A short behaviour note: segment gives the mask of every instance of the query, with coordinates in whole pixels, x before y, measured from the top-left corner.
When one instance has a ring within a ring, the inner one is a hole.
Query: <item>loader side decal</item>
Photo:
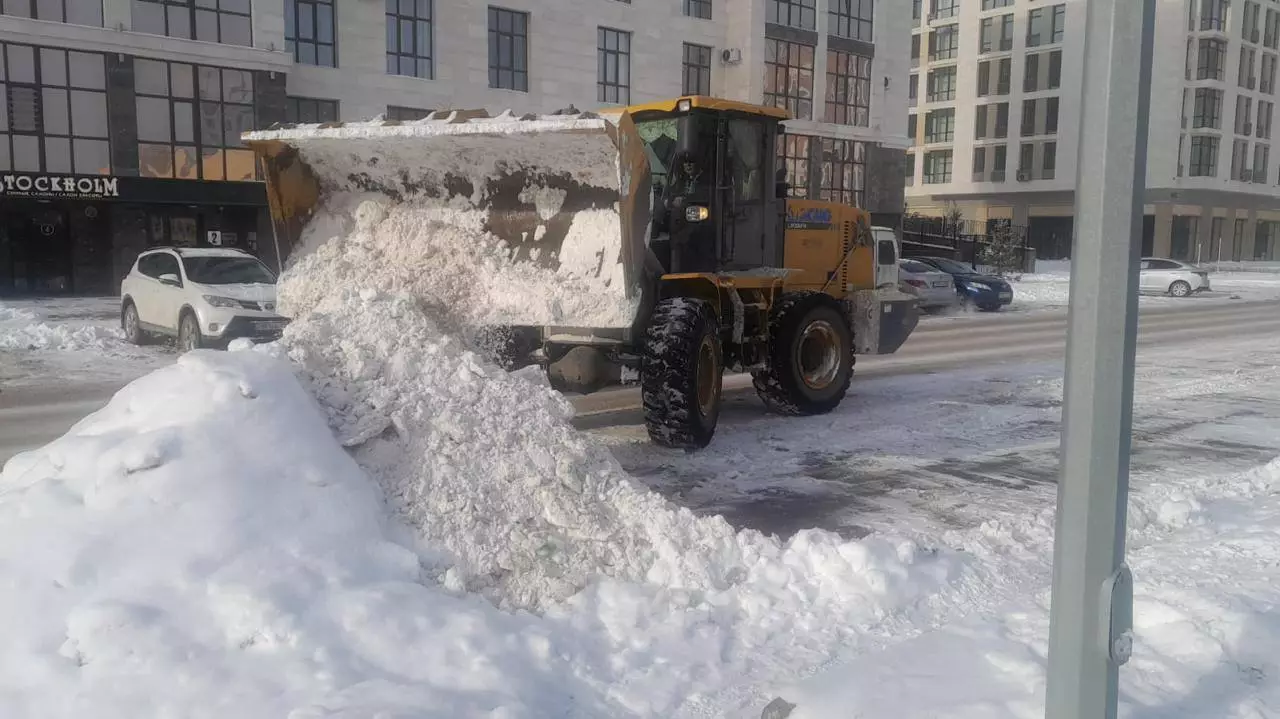
[[[832,228],[832,211],[827,208],[813,208],[797,209],[789,207],[787,214],[786,225],[787,229],[827,230]]]

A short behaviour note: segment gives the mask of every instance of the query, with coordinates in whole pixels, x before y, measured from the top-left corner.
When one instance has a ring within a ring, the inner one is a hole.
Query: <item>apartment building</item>
[[[277,260],[256,159],[239,141],[240,132],[281,122],[419,118],[434,110],[461,107],[540,112],[642,102],[685,94],[708,94],[784,107],[796,115],[781,149],[795,196],[826,198],[870,208],[883,222],[896,223],[903,209],[907,61],[908,7],[885,0],[507,0],[492,4],[455,0],[0,0],[0,87],[7,104],[0,116],[0,293],[110,293],[139,250],[155,244],[238,246]]]
[[[1089,129],[1080,127],[1086,0],[914,0],[908,133],[912,138],[906,198],[911,210],[935,215],[955,206],[971,220],[1002,219],[1027,228],[1029,240],[1040,257],[1058,258],[1070,256],[1077,156],[1090,148]],[[1280,163],[1270,161],[1280,37],[1280,4],[1275,0],[1158,0],[1142,252],[1194,261],[1280,258]]]

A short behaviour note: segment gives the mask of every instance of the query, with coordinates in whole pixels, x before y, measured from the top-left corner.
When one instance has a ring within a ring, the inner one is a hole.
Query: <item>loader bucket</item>
[[[604,118],[590,113],[518,117],[508,112],[493,118],[482,112],[448,111],[414,122],[384,121],[287,126],[244,134],[244,139],[262,158],[277,237],[283,256],[295,247],[314,211],[331,198],[352,193],[377,193],[394,203],[424,202],[483,216],[483,230],[507,243],[514,263],[528,263],[553,273],[568,273],[594,290],[638,299],[647,244],[651,192],[648,165],[641,140],[628,114]],[[562,317],[556,325],[582,327],[573,317]],[[630,327],[630,319],[614,326]]]

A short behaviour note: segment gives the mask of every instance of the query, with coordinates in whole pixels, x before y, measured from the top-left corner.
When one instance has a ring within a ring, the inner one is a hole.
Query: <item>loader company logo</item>
[[[19,197],[89,199],[87,198],[119,198],[119,179],[114,177],[88,177],[16,174],[6,173],[0,175],[0,196]]]
[[[832,214],[829,208],[798,208],[788,207],[787,214],[787,229],[830,229],[832,225]]]

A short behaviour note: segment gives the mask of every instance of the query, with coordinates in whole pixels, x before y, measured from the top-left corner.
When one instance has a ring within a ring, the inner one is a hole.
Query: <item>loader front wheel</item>
[[[641,392],[646,428],[654,443],[669,447],[691,449],[706,447],[714,436],[720,409],[723,372],[723,363],[718,321],[709,303],[690,298],[673,298],[660,301],[654,309],[645,337],[641,365]]]
[[[774,305],[770,319],[770,349],[766,369],[753,372],[753,385],[770,411],[790,415],[812,415],[830,412],[838,406],[846,394],[852,378],[854,357],[849,323],[836,300],[828,295],[816,292],[798,292],[785,295]]]

